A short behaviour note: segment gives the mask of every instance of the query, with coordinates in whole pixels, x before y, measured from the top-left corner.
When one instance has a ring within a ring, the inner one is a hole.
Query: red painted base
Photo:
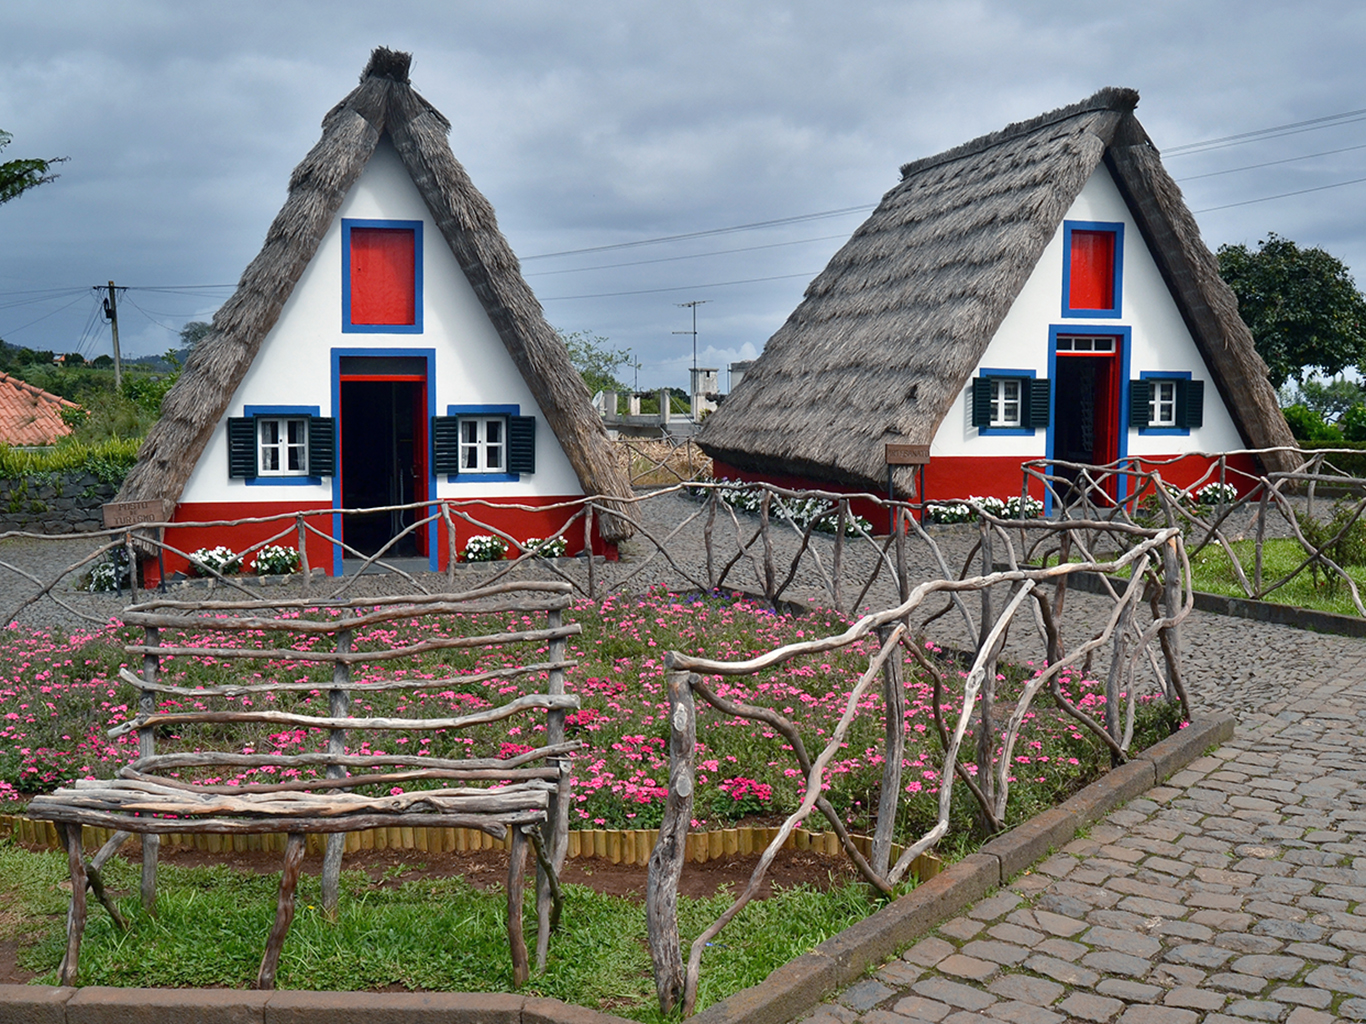
[[[179,524],[167,528],[165,542],[176,550],[164,552],[165,573],[188,572],[188,554],[205,547],[225,546],[238,553],[265,541],[298,548],[297,513],[309,513],[306,546],[309,567],[334,573],[334,536],[336,518],[329,505],[320,503],[259,502],[223,503],[196,502],[178,505],[172,522]],[[457,558],[470,536],[490,533],[495,529],[519,541],[552,536],[578,511],[577,496],[448,501],[455,525],[455,549]],[[426,529],[419,549],[426,555],[435,550],[438,570],[446,569],[451,548],[444,523],[439,519]],[[616,545],[603,541],[595,521],[591,545],[594,554],[615,561],[618,557]],[[571,526],[565,535],[568,556],[582,553],[585,540],[580,526]],[[143,563],[144,580],[149,587],[160,581],[158,564],[155,558]],[[464,521],[456,512],[466,515],[475,522]]]

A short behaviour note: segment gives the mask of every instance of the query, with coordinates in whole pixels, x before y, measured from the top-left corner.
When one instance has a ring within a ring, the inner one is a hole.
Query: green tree
[[[0,205],[18,197],[25,192],[44,183],[54,180],[58,175],[49,173],[50,167],[54,164],[66,161],[66,157],[46,159],[18,159],[0,163]],[[0,130],[0,152],[8,146],[13,137],[7,132]]]
[[[1278,388],[1290,377],[1300,383],[1311,368],[1330,376],[1366,361],[1366,304],[1346,265],[1319,247],[1302,247],[1271,232],[1253,251],[1243,244],[1221,246],[1218,251],[1220,274],[1238,296],[1240,314],[1252,333],[1256,348],[1268,366],[1271,383]]]
[[[1366,397],[1358,383],[1339,377],[1327,382],[1312,379],[1306,380],[1299,385],[1298,400],[1321,416],[1326,423],[1338,422],[1349,410],[1362,404]]]
[[[558,334],[568,350],[571,361],[580,374],[590,394],[608,390],[623,392],[632,390],[616,377],[618,370],[630,362],[630,354],[626,351],[609,347],[609,339],[583,331],[568,333],[560,330]]]

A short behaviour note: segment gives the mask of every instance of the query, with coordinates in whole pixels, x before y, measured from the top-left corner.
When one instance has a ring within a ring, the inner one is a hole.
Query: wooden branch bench
[[[335,919],[345,832],[386,827],[469,828],[510,841],[507,924],[515,985],[525,983],[530,971],[521,915],[529,843],[537,860],[537,963],[543,969],[551,930],[560,915],[557,875],[566,856],[570,752],[581,744],[565,741],[565,712],[578,708],[578,697],[564,691],[566,639],[581,630],[561,618],[572,599],[567,582],[524,582],[495,585],[463,593],[363,599],[321,605],[315,601],[150,601],[128,607],[123,620],[144,630],[143,642],[125,649],[143,662],[142,673],[120,672],[139,692],[136,717],[109,731],[113,737],[136,732],[140,755],[113,779],[82,780],[29,803],[29,817],[54,821],[67,847],[72,884],[67,947],[60,971],[62,985],[75,984],[89,887],[122,929],[126,923],[104,889],[101,868],[132,834],[142,836],[142,902],[150,913],[154,909],[158,838],[160,833],[287,834],[278,906],[255,986],[273,989],[278,961],[294,912],[294,894],[309,833],[327,834],[322,876],[322,909]],[[543,745],[501,758],[499,747],[477,757],[465,731],[526,714],[544,715]],[[497,694],[526,677],[544,677],[546,690],[497,703]],[[82,826],[117,829],[93,858],[85,860]],[[247,733],[246,742],[224,750],[224,727]],[[462,694],[476,710],[451,715],[452,697]],[[508,616],[491,630],[470,615]],[[196,684],[189,677],[207,672],[231,680]],[[177,749],[156,749],[169,738]]]

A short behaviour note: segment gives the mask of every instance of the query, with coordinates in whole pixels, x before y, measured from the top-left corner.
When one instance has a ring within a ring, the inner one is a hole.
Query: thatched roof
[[[152,428],[116,501],[167,498],[178,501],[193,468],[271,328],[382,137],[388,135],[439,228],[568,457],[586,494],[629,496],[629,482],[611,458],[607,435],[568,353],[521,274],[519,263],[498,227],[493,209],[452,154],[447,138],[451,124],[411,87],[408,76],[411,55],[380,48],[374,50],[357,87],[324,117],[322,137],[293,172],[285,204],[269,228],[263,248],[246,269],[233,296],[215,313],[212,332],[198,343],[180,378],[163,400],[161,419]],[[603,535],[614,542],[630,534],[618,519],[603,518]]]
[[[1106,88],[1090,98],[903,167],[901,180],[807,289],[804,298],[719,410],[708,417],[697,440],[709,455],[742,468],[790,474],[879,489],[886,487],[885,442],[928,444],[1091,174],[1103,162],[1110,169],[1248,447],[1294,445],[1260,356],[1189,210],[1133,112],[1139,94],[1129,89]]]

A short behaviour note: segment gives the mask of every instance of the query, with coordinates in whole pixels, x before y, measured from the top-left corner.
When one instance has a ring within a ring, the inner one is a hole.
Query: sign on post
[[[164,499],[152,499],[143,501],[106,503],[102,506],[103,520],[106,529],[124,528],[142,524],[168,521],[174,512],[174,503]]]
[[[885,447],[885,463],[890,466],[924,466],[930,461],[930,445],[923,444],[887,443]]]

